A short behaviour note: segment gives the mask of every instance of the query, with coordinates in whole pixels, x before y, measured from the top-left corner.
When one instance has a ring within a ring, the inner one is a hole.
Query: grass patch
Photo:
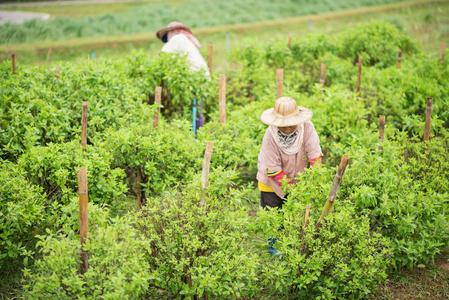
[[[449,253],[445,253],[437,258],[434,264],[430,265],[425,268],[418,268],[411,270],[403,269],[391,275],[387,283],[381,286],[376,294],[375,293],[374,299],[394,300],[399,299],[408,299],[412,300],[419,299],[449,299]]]

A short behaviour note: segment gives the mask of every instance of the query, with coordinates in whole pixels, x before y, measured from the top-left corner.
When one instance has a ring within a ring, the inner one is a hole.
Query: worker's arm
[[[316,163],[321,163],[322,161],[322,157],[321,155],[318,157],[310,160],[310,166],[312,166]]]
[[[282,170],[278,171],[276,171],[270,172],[267,168],[267,173],[268,177],[270,177],[274,178],[277,183],[281,186],[282,186],[281,178],[282,180],[286,175]],[[287,176],[288,182],[288,184],[292,184],[292,182]]]

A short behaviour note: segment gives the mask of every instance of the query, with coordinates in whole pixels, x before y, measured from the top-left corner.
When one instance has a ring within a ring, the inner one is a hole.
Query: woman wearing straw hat
[[[207,64],[198,49],[201,47],[200,43],[193,35],[191,29],[178,22],[171,22],[167,27],[157,31],[156,36],[165,44],[162,49],[162,52],[179,54],[181,55],[185,55],[191,71],[199,71],[209,78],[210,76],[209,70]],[[202,101],[198,103],[198,107],[196,121],[196,128],[202,127],[204,124],[204,119],[201,111],[203,103]]]
[[[261,121],[269,126],[264,136],[258,160],[258,170],[257,177],[259,189],[261,192],[261,205],[263,208],[270,207],[275,207],[282,208],[285,196],[282,187],[281,179],[287,178],[289,184],[295,183],[295,177],[307,167],[309,160],[311,167],[316,161],[321,161],[322,155],[319,139],[313,124],[310,120],[312,117],[312,111],[306,108],[298,106],[295,99],[288,97],[284,97],[277,99],[274,107],[263,112],[261,116]]]

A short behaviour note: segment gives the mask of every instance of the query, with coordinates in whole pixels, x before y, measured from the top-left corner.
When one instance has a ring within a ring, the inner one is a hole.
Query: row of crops
[[[109,13],[96,16],[88,16],[81,18],[73,18],[60,16],[48,21],[41,21],[36,19],[28,21],[23,24],[15,24],[9,23],[1,26],[0,35],[0,44],[12,44],[94,37],[153,32],[166,26],[175,19],[193,28],[246,23],[316,14],[358,7],[379,5],[400,2],[405,0],[361,0],[356,2],[347,0],[319,0],[312,2],[304,0],[274,1],[262,0],[249,0],[245,1],[229,0],[225,3],[219,0],[198,0],[196,1],[183,1],[176,3],[171,3],[144,5],[138,5],[127,11],[119,14]]]
[[[12,74],[10,60],[0,64],[1,171],[0,176],[0,264],[2,271],[20,267],[24,269],[24,298],[53,299],[181,298],[185,297],[238,298],[282,297],[332,299],[337,298],[364,298],[373,293],[392,270],[429,263],[449,245],[449,82],[449,62],[420,51],[418,44],[392,25],[375,22],[356,27],[333,37],[317,34],[293,40],[289,49],[285,40],[273,40],[266,46],[247,44],[233,50],[231,57],[235,67],[227,75],[226,124],[220,126],[218,114],[218,74],[209,82],[201,74],[191,73],[183,58],[162,55],[153,58],[140,51],[120,60],[61,63],[54,67],[17,67],[16,74]],[[299,175],[297,184],[292,187],[282,212],[259,210],[250,214],[249,205],[258,201],[255,178],[258,154],[266,127],[258,120],[262,111],[273,106],[276,96],[276,68],[284,68],[284,94],[295,98],[299,105],[311,108],[314,113],[312,121],[320,137],[324,163]],[[83,250],[88,252],[89,266],[86,272],[80,272],[80,252],[77,172],[79,168],[87,168],[89,207],[89,233]],[[318,232],[315,227],[331,187],[338,163],[344,154],[351,156],[333,209]],[[202,162],[207,140],[214,142],[209,185],[206,190],[206,207],[199,206]],[[192,98],[203,99],[207,122],[194,138],[190,122]],[[431,141],[422,143],[427,97],[433,97]],[[86,152],[80,145],[82,101],[89,102]],[[157,128],[153,127],[153,117],[159,107],[154,102],[156,85],[162,87],[162,118]],[[280,257],[272,257],[266,252],[267,238],[276,238]],[[355,92],[358,55],[364,61],[360,93]],[[380,145],[378,141],[379,115],[386,115],[385,141]],[[324,88],[319,85],[321,63],[327,64]],[[137,210],[137,194],[147,202],[141,210]],[[398,50],[402,50],[402,67],[398,69],[396,63]],[[307,227],[304,221],[306,205],[311,205]]]

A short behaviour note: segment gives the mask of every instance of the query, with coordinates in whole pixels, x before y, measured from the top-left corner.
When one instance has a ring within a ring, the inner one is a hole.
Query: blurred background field
[[[441,41],[449,37],[449,1],[413,1],[384,4],[395,1],[388,0],[374,1],[367,0],[358,2],[342,1],[319,1],[309,5],[304,1],[287,1],[272,3],[268,1],[248,1],[223,4],[219,1],[172,1],[162,4],[158,3],[140,2],[69,6],[2,7],[1,10],[22,10],[51,13],[52,17],[49,21],[29,21],[22,25],[3,25],[0,34],[0,61],[9,58],[12,50],[17,53],[19,63],[28,64],[52,64],[60,60],[69,61],[89,58],[95,49],[97,59],[126,56],[136,49],[142,48],[152,54],[158,54],[162,45],[155,37],[155,31],[166,26],[170,21],[177,20],[192,28],[194,33],[203,45],[202,52],[206,55],[208,42],[212,42],[214,49],[214,70],[228,70],[227,50],[249,39],[255,39],[262,44],[269,39],[285,37],[287,43],[289,34],[294,38],[317,32],[332,34],[360,23],[376,20],[385,20],[396,25],[421,43],[423,50],[438,53]],[[226,33],[229,33],[230,45],[226,41]]]

